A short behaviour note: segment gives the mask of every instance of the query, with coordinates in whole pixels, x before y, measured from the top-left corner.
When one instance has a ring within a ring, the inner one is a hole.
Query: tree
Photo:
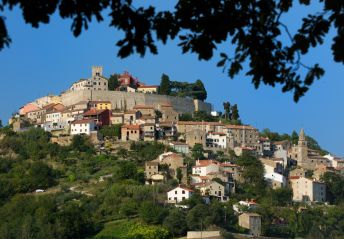
[[[202,81],[200,80],[196,80],[196,81],[193,86],[193,94],[194,99],[196,99],[204,101],[207,97],[207,92]]]
[[[203,204],[198,204],[190,210],[189,211],[186,218],[188,230],[205,230],[208,225],[209,227],[209,222],[206,217],[209,215],[209,210],[207,206]]]
[[[296,131],[294,130],[291,135],[291,142],[293,145],[297,145],[299,138],[299,137]]]
[[[235,120],[236,121],[240,119],[238,118],[240,118],[237,104],[234,104],[231,108],[231,120]]]
[[[332,172],[325,172],[323,176],[322,175],[322,179],[326,185],[326,187],[327,199],[332,203],[340,203],[344,202],[344,189],[343,191],[344,185],[344,179],[342,176]]]
[[[119,211],[121,215],[122,215],[129,218],[135,215],[137,215],[138,207],[137,203],[138,204],[135,200],[130,199],[123,202],[122,203]]]
[[[0,128],[3,128],[2,120],[0,118]]]
[[[113,91],[120,85],[118,81],[118,76],[117,74],[114,74],[110,75],[110,76],[108,80],[108,89],[112,91]]]
[[[139,214],[140,218],[144,220],[146,223],[153,224],[161,224],[166,216],[167,212],[163,207],[150,201],[147,201],[142,203],[139,209]]]
[[[166,95],[170,95],[171,91],[171,83],[169,79],[169,76],[168,76],[164,74],[162,74],[161,81],[159,89],[159,94]]]
[[[109,137],[114,138],[112,137],[120,138],[121,136],[121,128],[122,124],[116,124],[114,125],[108,126],[104,126],[100,129],[100,133],[105,137]]]
[[[176,177],[178,181],[179,184],[182,180],[183,176],[181,168],[177,168],[176,173]]]
[[[217,65],[228,70],[229,77],[233,78],[247,65],[246,75],[251,77],[252,82],[257,89],[261,83],[272,86],[281,85],[283,92],[293,91],[295,102],[306,93],[312,83],[324,74],[324,70],[317,64],[310,66],[305,65],[302,61],[301,56],[307,54],[310,49],[322,45],[331,28],[335,31],[331,48],[335,62],[344,62],[344,52],[342,48],[344,37],[341,11],[343,7],[341,1],[325,0],[319,3],[322,9],[303,17],[303,23],[293,35],[289,32],[288,25],[283,22],[283,16],[294,9],[296,1],[290,0],[248,0],[244,1],[234,0],[196,1],[188,0],[178,1],[174,9],[159,11],[152,5],[142,6],[133,1],[120,1],[108,0],[77,4],[73,1],[61,0],[53,1],[43,0],[33,5],[24,0],[12,1],[2,0],[1,9],[13,9],[18,5],[22,11],[25,22],[36,28],[43,23],[49,23],[50,17],[58,11],[62,19],[71,19],[72,29],[74,36],[79,36],[83,30],[87,30],[90,22],[95,19],[99,22],[104,20],[102,14],[110,12],[109,17],[110,26],[124,32],[124,37],[118,40],[116,45],[120,47],[118,57],[126,57],[136,52],[142,56],[148,51],[154,54],[158,53],[156,40],[165,44],[168,40],[180,37],[179,45],[184,53],[197,53],[199,60],[210,60],[214,55],[214,51],[225,42],[230,42],[235,49],[228,48],[236,53],[228,56],[224,51],[220,55],[221,59]],[[9,45],[11,40],[8,34],[5,22],[5,17],[0,16],[0,50]],[[300,5],[310,6],[311,0],[299,0]],[[290,41],[285,41],[284,34],[288,37]]]
[[[74,135],[72,139],[71,148],[80,152],[82,152],[93,153],[94,151],[93,145],[91,143],[89,137],[88,137],[84,135]]]
[[[165,219],[163,223],[164,226],[169,230],[173,237],[173,238],[177,236],[181,236],[185,234],[187,228],[186,227],[186,216],[184,212],[182,210],[175,208],[170,211],[168,216]]]
[[[230,103],[228,101],[223,103],[224,113],[225,119],[230,119],[230,115],[231,107]]]
[[[195,144],[193,148],[192,149],[192,157],[196,160],[200,159],[204,159],[204,157],[203,152],[204,152],[202,144]]]
[[[249,153],[244,152],[236,161],[237,164],[243,168],[242,176],[244,180],[243,189],[246,193],[247,193],[252,197],[263,196],[265,191],[264,172],[264,167],[260,161]]]

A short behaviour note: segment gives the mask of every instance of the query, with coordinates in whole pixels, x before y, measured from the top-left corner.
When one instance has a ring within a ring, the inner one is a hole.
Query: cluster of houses
[[[121,126],[121,136],[117,139],[122,142],[143,141],[159,141],[169,145],[174,151],[161,154],[158,158],[145,163],[146,184],[155,184],[164,182],[171,178],[177,180],[180,185],[167,193],[167,202],[179,205],[185,200],[189,199],[196,190],[207,200],[227,201],[230,195],[235,193],[236,183],[243,180],[242,176],[243,168],[231,162],[219,162],[210,158],[206,160],[197,160],[190,174],[183,157],[190,154],[192,148],[196,145],[202,145],[204,150],[227,153],[232,152],[238,156],[248,153],[257,157],[265,168],[264,177],[269,186],[274,189],[289,187],[293,190],[293,201],[326,202],[326,185],[321,180],[324,173],[329,172],[344,174],[344,159],[329,155],[322,156],[319,152],[308,148],[306,136],[302,128],[297,145],[293,145],[288,141],[273,142],[269,139],[260,137],[258,129],[249,125],[233,125],[220,122],[192,121],[179,121],[181,114],[175,110],[171,104],[164,102],[157,104],[147,105],[137,104],[128,110],[120,110],[109,101],[103,100],[85,100],[69,106],[63,105],[59,97],[47,96],[21,107],[17,115],[9,121],[15,131],[20,131],[27,125],[33,125],[41,128],[57,137],[80,135],[87,135],[97,139],[101,138],[100,129],[106,126],[117,125]],[[261,220],[259,215],[240,211],[242,206],[254,209],[258,206],[255,201],[241,201],[233,208],[239,215],[239,225],[249,229],[252,235],[260,235]],[[107,91],[109,80],[102,76],[102,67],[93,67],[91,79],[82,79],[71,86],[68,91],[80,91],[84,90],[101,91]],[[157,93],[159,87],[145,85],[127,72],[118,77],[117,91],[136,92],[151,94]]]
[[[326,202],[326,184],[320,180],[325,172],[332,172],[340,174],[344,174],[344,159],[339,158],[329,155],[321,156],[314,151],[308,148],[306,138],[303,130],[300,131],[298,145],[291,146],[289,142],[271,142],[270,148],[266,147],[263,154],[258,157],[264,167],[264,177],[269,186],[274,189],[285,187],[290,187],[293,192],[293,201],[319,202]],[[167,193],[167,198],[169,203],[179,203],[186,199],[190,198],[194,190],[198,190],[202,196],[224,202],[227,201],[230,194],[235,193],[235,186],[236,182],[243,182],[242,174],[243,168],[230,162],[226,162],[222,163],[212,159],[202,160],[196,160],[196,164],[192,168],[192,173],[187,176],[187,168],[183,160],[183,156],[173,152],[169,152],[161,155],[156,159],[146,163],[145,168],[147,184],[153,184],[166,181],[166,170],[170,172],[170,176],[175,179],[178,179],[181,184],[186,186],[179,186]],[[178,148],[180,144],[174,143],[169,143],[176,149],[180,149],[182,153],[186,153],[183,148]],[[268,142],[268,139],[261,139],[261,141]],[[178,170],[181,175],[177,176]]]
[[[326,172],[344,173],[344,160],[330,155],[321,156],[317,151],[309,149],[304,131],[300,131],[298,145],[291,145],[289,141],[273,142],[266,138],[260,137],[258,129],[249,125],[232,125],[221,122],[191,121],[180,121],[181,112],[176,111],[170,103],[162,102],[158,104],[137,104],[127,110],[120,110],[109,101],[103,100],[85,100],[69,106],[63,105],[59,97],[43,97],[22,107],[14,118],[10,122],[15,130],[21,130],[25,124],[30,124],[43,129],[58,137],[85,134],[97,139],[101,137],[99,130],[103,127],[113,125],[121,125],[121,135],[118,140],[123,142],[134,141],[159,141],[169,145],[176,153],[165,153],[155,160],[146,163],[146,177],[147,183],[156,183],[166,180],[166,176],[179,180],[181,184],[191,186],[197,189],[204,195],[226,201],[230,192],[235,193],[235,182],[240,182],[242,169],[236,165],[229,162],[221,163],[215,160],[198,160],[192,170],[192,174],[187,176],[187,169],[182,154],[190,154],[190,149],[197,145],[202,145],[204,150],[213,151],[222,151],[225,155],[230,151],[239,156],[246,152],[256,156],[264,166],[265,172],[264,177],[273,189],[289,186],[293,191],[293,200],[298,201],[326,201],[326,186],[321,180],[321,176]],[[92,67],[92,78],[81,80],[72,84],[68,91],[81,91],[85,90],[100,91],[107,91],[109,80],[102,76],[102,67]],[[126,72],[118,76],[118,87],[114,90],[132,92],[138,92],[150,94],[157,93],[158,86],[147,86]],[[184,198],[188,198],[193,191],[181,186],[168,195],[168,201],[180,202]],[[221,179],[220,183],[214,179]]]

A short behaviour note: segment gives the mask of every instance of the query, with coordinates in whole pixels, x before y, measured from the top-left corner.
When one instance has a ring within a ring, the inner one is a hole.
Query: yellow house
[[[87,104],[89,104],[89,108],[95,108],[99,110],[107,109],[111,110],[112,109],[111,106],[111,102],[109,101],[91,101]]]
[[[138,92],[145,93],[157,93],[158,87],[159,86],[153,85],[150,86],[146,85],[141,85],[143,86],[139,86],[137,89]]]

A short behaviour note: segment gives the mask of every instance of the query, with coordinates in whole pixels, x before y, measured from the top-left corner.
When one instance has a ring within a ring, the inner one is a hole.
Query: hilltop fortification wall
[[[73,91],[62,93],[61,96],[62,103],[67,106],[75,104],[81,101],[92,100],[97,100],[110,101],[113,109],[124,110],[132,109],[136,105],[152,105],[156,106],[159,104],[171,104],[175,110],[180,113],[193,112],[197,109],[201,111],[205,111],[210,113],[211,109],[211,104],[205,102],[199,101],[195,103],[193,99],[153,94],[138,93],[115,91],[101,91],[82,90],[78,91]]]

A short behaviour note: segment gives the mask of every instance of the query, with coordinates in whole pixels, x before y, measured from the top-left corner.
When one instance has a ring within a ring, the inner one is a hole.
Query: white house
[[[197,160],[196,163],[196,165],[192,167],[192,174],[196,174],[202,176],[208,176],[206,175],[212,172],[219,172],[220,164],[220,163],[214,160]]]
[[[336,168],[340,168],[344,167],[344,159],[342,158],[337,157],[330,154],[323,156],[329,160],[332,167]]]
[[[76,120],[71,123],[71,135],[84,134],[90,135],[92,131],[94,131],[97,129],[95,121],[91,119],[82,119],[80,120]]]
[[[174,189],[170,190],[172,191],[167,192],[168,203],[177,203],[181,202],[186,199],[189,199],[191,196],[193,192],[191,189],[186,188],[179,186]]]
[[[57,130],[65,130],[63,129],[67,128],[68,124],[65,122],[59,121],[61,122],[47,122],[43,124],[42,125],[42,129],[43,127],[44,131],[51,132]]]
[[[237,213],[242,213],[242,209],[247,208],[245,209],[252,210],[258,208],[258,205],[255,200],[249,200],[251,201],[245,200],[247,201],[240,201],[237,203],[233,205],[233,210]]]
[[[225,133],[221,132],[209,132],[206,137],[206,146],[209,147],[220,148],[224,149],[227,148],[227,138]]]
[[[286,177],[281,174],[274,172],[270,173],[265,173],[264,175],[264,179],[269,182],[270,186],[275,189],[276,188],[284,187],[288,184],[287,183]]]
[[[57,122],[61,121],[61,111],[52,111],[54,112],[46,113],[45,122]]]

